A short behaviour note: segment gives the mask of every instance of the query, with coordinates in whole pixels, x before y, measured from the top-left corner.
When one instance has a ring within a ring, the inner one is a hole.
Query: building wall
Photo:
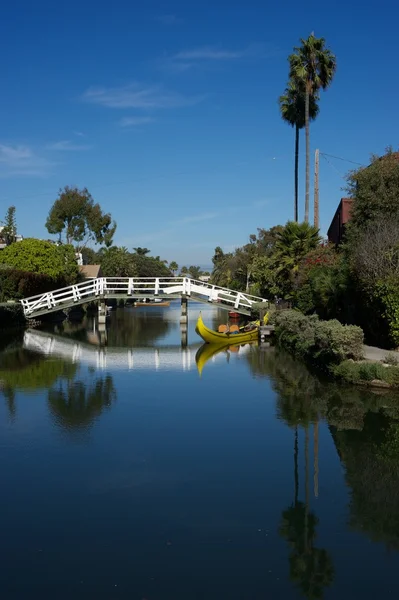
[[[345,227],[346,223],[350,220],[352,207],[353,203],[353,199],[349,198],[342,198],[338,206],[332,221],[328,230],[328,240],[333,243],[337,245],[341,243],[344,235]]]

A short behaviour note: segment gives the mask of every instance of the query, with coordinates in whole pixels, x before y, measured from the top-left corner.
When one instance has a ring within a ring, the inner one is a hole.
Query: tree
[[[280,112],[283,120],[295,128],[295,156],[294,179],[295,192],[294,203],[294,220],[298,223],[298,173],[299,151],[299,132],[305,125],[305,109],[306,99],[305,88],[302,82],[295,79],[291,79],[283,95],[279,99]],[[317,97],[312,95],[309,100],[309,120],[315,120],[318,114],[319,110],[317,102]]]
[[[59,191],[59,196],[50,210],[46,223],[46,227],[50,234],[58,235],[61,242],[63,233],[67,244],[76,243],[80,249],[86,246],[90,241],[96,244],[105,244],[107,247],[112,245],[112,239],[116,229],[116,223],[112,219],[109,213],[103,213],[99,204],[95,204],[93,199],[86,187],[81,190],[76,187],[71,187],[67,186]]]
[[[188,270],[186,266],[182,266],[180,272],[182,274],[187,274]]]
[[[175,274],[178,271],[179,267],[176,261],[171,261],[169,265],[170,270]]]
[[[292,80],[305,88],[305,121],[306,143],[306,171],[305,194],[305,222],[309,221],[310,155],[310,134],[309,130],[310,116],[310,100],[312,96],[316,100],[320,89],[325,90],[332,82],[336,69],[336,58],[332,52],[326,47],[324,38],[316,38],[313,33],[306,39],[301,39],[301,46],[294,48],[294,53],[289,57],[290,71],[289,75]]]
[[[141,256],[144,256],[150,253],[150,249],[149,249],[145,247],[144,248],[140,247],[135,247],[133,249],[135,253]]]
[[[4,241],[7,246],[15,242],[16,241],[17,229],[15,215],[16,210],[14,206],[10,206],[7,211],[4,223],[4,226],[1,232],[2,237]]]
[[[127,248],[114,246],[110,248],[104,249],[101,253],[101,268],[105,277],[134,277],[139,275],[137,267],[134,261],[134,255],[128,252]]]
[[[195,266],[193,265],[188,268],[188,274],[194,279],[198,279],[201,274],[201,269],[199,266]]]
[[[356,237],[358,232],[362,231],[374,221],[395,217],[399,217],[399,153],[388,149],[385,155],[381,157],[373,156],[370,165],[366,168],[362,167],[349,173],[347,177],[347,190],[353,199],[350,221],[347,230],[349,239]],[[354,240],[355,246],[358,241]]]
[[[0,253],[0,264],[2,264],[23,271],[42,274],[50,277],[55,280],[63,278],[67,284],[76,282],[79,272],[74,249],[71,245],[62,245],[58,246],[51,242],[27,238],[15,244],[10,245]]]

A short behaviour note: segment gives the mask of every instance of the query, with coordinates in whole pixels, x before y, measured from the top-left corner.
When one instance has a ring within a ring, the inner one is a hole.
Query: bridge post
[[[186,324],[182,324],[181,327],[180,332],[181,330],[181,348],[183,349],[187,348],[188,343],[187,326]]]
[[[106,322],[106,307],[105,300],[103,299],[99,301],[98,310],[98,324],[105,324]]]
[[[188,310],[188,305],[187,296],[183,294],[181,298],[181,311],[180,324],[187,324],[188,318],[187,314]]]

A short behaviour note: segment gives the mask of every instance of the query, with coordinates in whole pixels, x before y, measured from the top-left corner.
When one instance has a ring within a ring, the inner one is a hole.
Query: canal
[[[399,396],[383,392],[375,393],[322,380],[281,351],[249,345],[211,354],[194,332],[199,309],[209,327],[226,318],[210,306],[190,304],[187,345],[179,326],[179,304],[168,307],[118,309],[112,312],[108,323],[106,350],[101,345],[105,337],[90,320],[0,337],[0,533],[0,598],[7,600],[33,599],[242,600],[318,598],[370,599],[399,596]]]

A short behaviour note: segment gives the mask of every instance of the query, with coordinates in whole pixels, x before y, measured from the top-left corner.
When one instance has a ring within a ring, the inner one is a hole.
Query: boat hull
[[[247,332],[229,333],[220,333],[206,327],[203,321],[200,313],[196,327],[196,331],[201,338],[206,342],[211,344],[226,345],[234,345],[244,343],[258,339],[259,332],[257,328]]]

